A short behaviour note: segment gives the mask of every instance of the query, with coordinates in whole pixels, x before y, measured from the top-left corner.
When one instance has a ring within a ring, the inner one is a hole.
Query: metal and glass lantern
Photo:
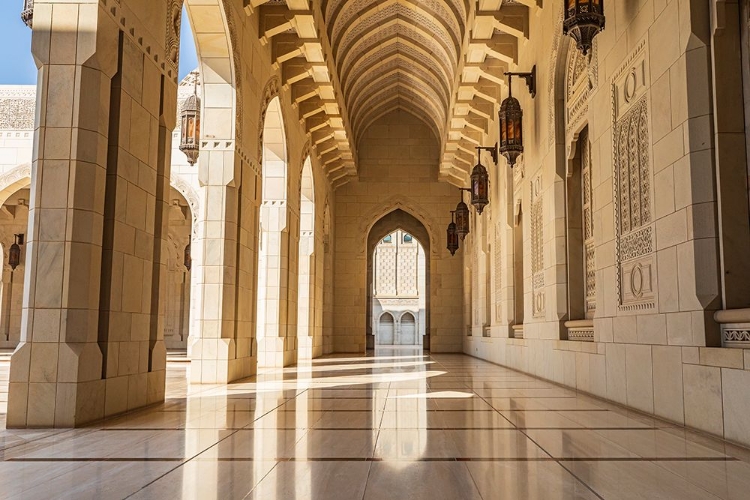
[[[506,158],[511,168],[515,165],[517,158],[524,152],[522,131],[523,121],[523,111],[519,101],[512,96],[512,88],[509,83],[509,96],[503,101],[498,115],[500,127],[499,152]]]
[[[467,205],[463,200],[463,191],[466,189],[461,189],[461,200],[457,206],[455,212],[455,217],[457,233],[462,241],[470,231],[469,209]]]
[[[191,269],[192,262],[191,251],[191,243],[188,243],[185,248],[184,251],[184,267],[187,269],[188,273]]]
[[[502,103],[498,114],[500,127],[499,136],[500,137],[498,150],[507,160],[511,169],[515,165],[517,158],[524,152],[523,139],[523,111],[519,101],[512,96],[512,85],[513,77],[516,76],[524,79],[532,98],[536,97],[536,66],[534,66],[530,72],[506,72],[505,74],[508,78],[509,95]]]
[[[564,9],[563,34],[570,36],[575,40],[578,49],[585,55],[592,49],[593,39],[605,27],[604,0],[565,0],[564,5]]]
[[[32,29],[34,4],[34,0],[24,0],[24,5],[23,9],[21,13],[21,18],[24,23],[30,28]]]
[[[200,150],[199,142],[200,138],[200,109],[201,103],[200,99],[197,95],[197,74],[194,94],[188,97],[183,104],[181,111],[181,139],[179,149],[185,154],[190,165],[194,165],[197,161]]]
[[[481,215],[484,209],[489,203],[488,195],[489,187],[489,177],[487,169],[481,164],[481,157],[480,160],[474,168],[471,175],[471,203],[476,209],[478,214]]]
[[[20,263],[21,252],[20,245],[22,245],[24,236],[23,234],[14,234],[14,243],[10,246],[9,251],[8,263],[13,271],[15,270]]]
[[[452,211],[452,220],[447,229],[447,248],[450,252],[452,256],[455,254],[459,247],[459,238],[456,224],[454,219],[455,211]]]

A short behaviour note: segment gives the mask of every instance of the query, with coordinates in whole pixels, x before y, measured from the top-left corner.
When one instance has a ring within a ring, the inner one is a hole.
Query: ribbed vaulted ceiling
[[[448,109],[466,25],[467,7],[463,0],[330,0],[323,6],[327,30],[354,136],[358,138],[373,121],[396,108],[404,109],[425,121],[439,138],[443,137],[448,119]]]

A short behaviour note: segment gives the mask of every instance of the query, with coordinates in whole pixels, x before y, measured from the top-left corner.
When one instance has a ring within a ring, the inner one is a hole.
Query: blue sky
[[[37,70],[30,52],[31,32],[23,23],[20,18],[20,14],[23,4],[22,0],[1,0],[0,5],[0,47],[4,47],[0,52],[0,84],[36,84]],[[180,63],[179,74],[181,79],[198,65],[195,51],[194,42],[187,16],[183,10]]]

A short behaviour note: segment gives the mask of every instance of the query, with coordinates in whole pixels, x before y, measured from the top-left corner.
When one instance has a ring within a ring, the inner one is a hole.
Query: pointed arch
[[[185,0],[185,6],[192,29],[199,66],[202,112],[202,136],[223,141],[234,141],[242,137],[243,114],[242,109],[242,99],[241,60],[237,48],[237,31],[234,19],[236,15],[228,0]],[[231,95],[231,99],[226,100],[226,94]],[[202,148],[208,144],[201,144]]]

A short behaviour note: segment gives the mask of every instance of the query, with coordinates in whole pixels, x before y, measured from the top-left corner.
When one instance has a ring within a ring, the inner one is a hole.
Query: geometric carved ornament
[[[618,306],[621,311],[641,311],[655,308],[655,270],[654,233],[652,211],[652,185],[651,148],[649,130],[648,54],[646,41],[642,41],[614,76],[612,86],[614,183],[615,214]]]

